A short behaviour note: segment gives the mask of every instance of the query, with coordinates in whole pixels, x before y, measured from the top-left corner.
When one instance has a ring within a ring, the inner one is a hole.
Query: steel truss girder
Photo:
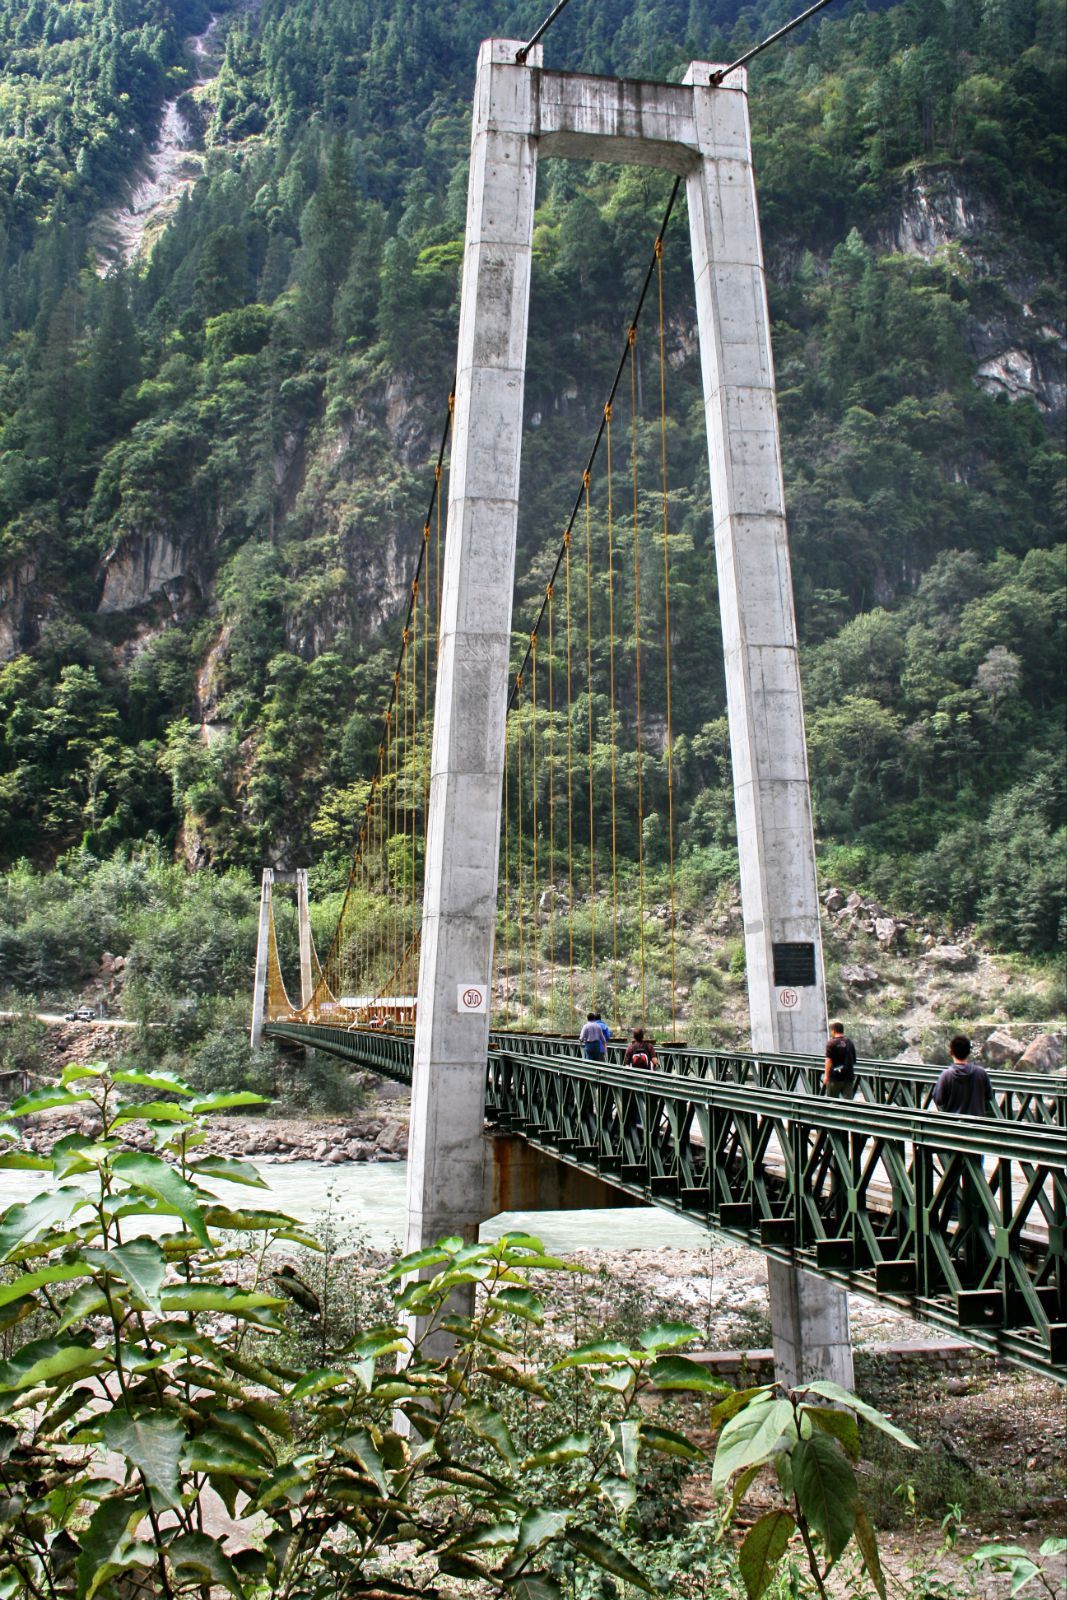
[[[887,1072],[869,1074],[886,1092],[870,1099],[832,1100],[808,1091],[809,1074],[821,1068],[809,1058],[703,1057],[709,1071],[640,1071],[550,1051],[539,1037],[494,1035],[487,1071],[486,1117],[558,1158],[763,1251],[970,1339],[1017,1365],[1067,1382],[1067,1150],[1061,1129],[1062,1087],[1051,1082],[1027,1094],[1043,1115],[1018,1114],[1026,1096],[1017,1093],[995,1118],[949,1118],[892,1100]],[[411,1082],[411,1036],[313,1025],[273,1024],[267,1034],[325,1050],[400,1082]]]

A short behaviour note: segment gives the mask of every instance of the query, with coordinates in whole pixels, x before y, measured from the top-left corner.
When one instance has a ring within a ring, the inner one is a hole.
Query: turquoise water
[[[406,1197],[406,1163],[361,1164],[327,1168],[311,1161],[277,1165],[264,1161],[257,1165],[270,1189],[259,1190],[215,1180],[212,1185],[219,1198],[235,1205],[274,1206],[314,1227],[328,1211],[342,1228],[356,1230],[373,1248],[401,1248],[404,1236]],[[701,1248],[710,1240],[706,1229],[656,1207],[621,1210],[504,1213],[483,1225],[480,1235],[490,1240],[509,1230],[535,1233],[551,1251],[562,1252],[578,1249]],[[0,1208],[27,1199],[52,1183],[48,1173],[5,1171],[0,1174]]]

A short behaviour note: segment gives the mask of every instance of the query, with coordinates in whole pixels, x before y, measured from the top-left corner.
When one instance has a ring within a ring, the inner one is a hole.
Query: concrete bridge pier
[[[274,874],[271,868],[263,868],[261,880],[261,896],[259,916],[250,1041],[252,1050],[258,1049],[262,1043],[263,1029],[266,1016],[266,999],[268,968],[270,928],[272,909],[272,891]]]
[[[407,1248],[416,1249],[450,1233],[474,1240],[483,1214],[482,1118],[496,896],[536,165],[538,154],[666,167],[686,178],[695,277],[728,697],[753,1043],[757,1050],[819,1051],[827,1021],[805,741],[768,317],[743,70],[713,85],[716,66],[693,62],[683,84],[636,83],[543,71],[538,47],[518,66],[519,40],[488,40],[480,48],[475,92],[428,827],[409,1168]],[[783,1266],[771,1273],[770,1290],[778,1374],[787,1384],[814,1375],[852,1383],[846,1297],[840,1290]]]

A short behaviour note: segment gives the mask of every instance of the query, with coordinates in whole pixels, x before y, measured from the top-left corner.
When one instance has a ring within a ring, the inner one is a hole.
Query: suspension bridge
[[[264,871],[251,1035],[324,1051],[412,1086],[408,1248],[451,1234],[475,1238],[481,1221],[505,1209],[647,1203],[673,1208],[766,1254],[777,1372],[788,1383],[816,1375],[852,1384],[846,1291],[873,1295],[1035,1371],[1067,1376],[1067,1089],[1050,1078],[997,1074],[995,1116],[945,1119],[928,1108],[935,1068],[861,1062],[854,1100],[819,1093],[827,1015],[806,754],[769,329],[743,67],[693,62],[681,84],[642,83],[545,71],[539,45],[490,39],[478,57],[457,365],[412,566],[409,600],[343,904],[321,960],[312,938],[306,871],[296,875],[300,995],[285,986],[274,915],[275,872]],[[528,625],[512,632],[524,384],[537,164],[543,156],[639,163],[674,177],[592,447],[536,570],[545,572]],[[689,907],[678,834],[678,752],[690,723],[672,695],[677,651],[718,653],[719,642],[687,637],[678,602],[701,560],[679,506],[692,497],[672,454],[672,255],[685,256],[677,215],[688,212],[740,869],[751,1051],[687,1049],[677,933]],[[602,1061],[584,1060],[575,1035],[588,1012],[666,1033],[656,1072],[626,1066],[616,1044]]]

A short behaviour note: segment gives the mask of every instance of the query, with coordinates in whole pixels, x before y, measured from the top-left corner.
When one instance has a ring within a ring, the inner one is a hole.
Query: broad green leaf
[[[181,1311],[212,1311],[225,1312],[237,1316],[244,1316],[263,1310],[275,1310],[285,1306],[286,1299],[259,1291],[249,1291],[227,1285],[194,1283],[190,1285],[174,1285],[163,1288],[161,1299],[163,1312],[171,1313]]]
[[[113,1169],[119,1178],[156,1197],[175,1210],[203,1246],[210,1248],[210,1241],[201,1206],[201,1198],[193,1187],[173,1168],[159,1158],[147,1153],[128,1151],[114,1157]]]
[[[852,1462],[859,1460],[860,1446],[859,1426],[854,1415],[840,1410],[805,1405],[801,1409],[801,1415],[810,1419],[811,1423],[840,1442]]]
[[[548,1391],[543,1383],[530,1372],[524,1370],[520,1367],[507,1364],[498,1364],[484,1361],[479,1364],[477,1370],[491,1382],[500,1383],[544,1399],[548,1398]]]
[[[112,1080],[117,1083],[143,1086],[157,1091],[189,1096],[194,1093],[191,1087],[175,1075],[155,1069],[146,1069],[128,1070],[124,1069],[111,1072]]]
[[[637,1470],[641,1431],[639,1421],[628,1419],[613,1423],[611,1430],[613,1439],[620,1458],[623,1477],[633,1478],[636,1474]]]
[[[480,1525],[448,1546],[447,1553],[472,1551],[514,1545],[518,1534],[519,1524],[513,1521],[501,1522]]]
[[[855,1527],[858,1498],[856,1479],[850,1464],[836,1444],[824,1434],[815,1432],[810,1439],[801,1439],[790,1452],[795,1496],[805,1518],[822,1538],[831,1561],[836,1561],[851,1537]]]
[[[31,1240],[36,1240],[43,1230],[66,1218],[76,1209],[88,1202],[84,1191],[74,1186],[67,1186],[41,1192],[28,1202],[14,1204],[5,1211],[0,1226],[0,1260],[6,1259],[21,1245]]]
[[[556,1581],[544,1574],[526,1574],[513,1580],[505,1580],[508,1595],[513,1596],[515,1600],[563,1600],[563,1592]]]
[[[517,1466],[519,1459],[515,1446],[503,1417],[493,1408],[481,1402],[471,1401],[457,1415],[457,1419],[472,1432],[489,1443],[509,1466]]]
[[[704,1453],[701,1448],[676,1431],[649,1424],[641,1423],[640,1428],[641,1441],[650,1448],[660,1452],[674,1455],[693,1461],[702,1459]]]
[[[863,1562],[864,1570],[873,1583],[881,1600],[887,1600],[887,1591],[874,1529],[870,1522],[862,1502],[858,1502],[856,1511],[855,1538]]]
[[[185,1430],[177,1418],[149,1412],[133,1416],[117,1407],[105,1416],[102,1426],[102,1436],[109,1448],[122,1456],[141,1472],[148,1487],[168,1506],[174,1508],[180,1506],[180,1459],[185,1440]]]
[[[98,1079],[104,1076],[108,1069],[104,1064],[90,1063],[84,1063],[75,1061],[66,1063],[62,1069],[60,1077],[61,1084],[66,1087],[72,1083],[89,1079]]]
[[[75,1325],[106,1310],[109,1302],[102,1286],[93,1279],[77,1288],[62,1304],[62,1315],[55,1331],[62,1334]],[[116,1297],[121,1308],[121,1297]]]
[[[0,1169],[15,1170],[28,1170],[51,1171],[53,1163],[49,1156],[38,1155],[19,1150],[0,1153]]]
[[[640,1570],[621,1552],[589,1529],[568,1527],[565,1537],[579,1552],[601,1569],[623,1579],[642,1591],[650,1594],[654,1592],[652,1585]]]
[[[637,1487],[633,1479],[609,1475],[598,1480],[597,1486],[601,1494],[611,1505],[620,1521],[624,1519],[637,1500]]]
[[[344,1373],[329,1369],[318,1369],[309,1373],[294,1386],[289,1395],[290,1402],[295,1402],[344,1384],[346,1380]]]
[[[358,1428],[347,1434],[343,1441],[343,1448],[360,1462],[384,1496],[389,1492],[384,1465],[377,1447],[368,1429]]]
[[[575,1513],[570,1510],[535,1510],[526,1511],[521,1520],[513,1561],[517,1562],[559,1535],[568,1525]]]
[[[544,1306],[542,1300],[530,1290],[517,1288],[505,1288],[495,1295],[495,1302],[509,1313],[540,1326],[544,1319]]]
[[[167,1559],[179,1574],[190,1573],[206,1578],[210,1584],[222,1587],[239,1600],[245,1595],[245,1590],[232,1562],[219,1541],[204,1533],[189,1533],[180,1535],[166,1549]]]
[[[133,1121],[188,1123],[193,1120],[191,1113],[175,1102],[165,1101],[150,1101],[141,1103],[127,1102],[118,1108],[112,1122],[114,1128]]]
[[[389,1283],[417,1272],[426,1267],[439,1265],[450,1259],[450,1253],[441,1247],[430,1247],[409,1254],[401,1258],[382,1274],[383,1281]]]
[[[817,1394],[840,1403],[906,1448],[914,1450],[918,1448],[914,1441],[879,1411],[842,1387],[826,1379],[800,1386],[799,1392]]]
[[[0,1141],[14,1142],[17,1143],[21,1141],[21,1134],[19,1129],[15,1125],[8,1123],[0,1123]]]
[[[592,1440],[590,1434],[566,1434],[530,1456],[523,1464],[524,1469],[531,1467],[551,1466],[588,1455],[592,1447]]]
[[[30,1294],[36,1289],[49,1284],[74,1280],[86,1276],[90,1269],[87,1261],[80,1260],[69,1263],[60,1263],[25,1274],[8,1283],[0,1284],[0,1306],[25,1295]]]
[[[1053,1536],[1043,1541],[1039,1549],[1039,1553],[1043,1558],[1067,1552],[1067,1538],[1059,1536]]]
[[[723,1525],[731,1522],[742,1499],[754,1480],[763,1469],[763,1463],[755,1463],[739,1473],[735,1479],[732,1487],[730,1503],[723,1515]],[[784,1453],[777,1458],[779,1462],[789,1460]]]
[[[88,1102],[91,1098],[88,1093],[75,1093],[61,1086],[48,1086],[32,1091],[14,1101],[9,1108],[12,1115],[20,1117],[59,1107],[67,1108]]]
[[[249,1186],[264,1188],[269,1187],[253,1164],[244,1161],[219,1155],[207,1155],[194,1162],[192,1170],[197,1178],[206,1177],[216,1178]]]
[[[160,1246],[153,1239],[137,1238],[109,1251],[86,1252],[91,1261],[124,1280],[149,1309],[157,1312],[161,1310],[160,1293],[167,1264]]]
[[[796,1528],[796,1521],[787,1510],[780,1508],[764,1514],[750,1529],[740,1547],[738,1554],[738,1563],[746,1588],[749,1600],[759,1600],[771,1583],[778,1565]]]
[[[567,1356],[553,1364],[551,1372],[571,1367],[593,1366],[606,1364],[611,1365],[622,1363],[630,1364],[631,1354],[628,1346],[618,1341],[596,1341],[577,1348]]]
[[[9,1360],[0,1364],[0,1390],[26,1390],[61,1377],[96,1369],[105,1364],[107,1359],[104,1351],[77,1340],[58,1341],[51,1339],[39,1339],[26,1344]]]
[[[713,1407],[710,1416],[710,1424],[713,1429],[719,1428],[737,1413],[743,1409],[759,1395],[770,1397],[775,1389],[775,1384],[751,1387],[730,1393]]]
[[[15,1326],[21,1321],[34,1314],[39,1310],[39,1303],[34,1295],[27,1295],[8,1303],[0,1308],[0,1333]]]
[[[260,1454],[243,1440],[214,1427],[209,1427],[199,1435],[186,1441],[182,1454],[182,1465],[186,1471],[204,1472],[210,1475],[217,1474],[262,1478],[266,1473]]]
[[[655,1325],[638,1336],[638,1342],[642,1348],[653,1353],[671,1349],[700,1337],[698,1330],[689,1324],[670,1322]]]
[[[728,1386],[702,1365],[684,1356],[672,1355],[657,1359],[649,1369],[648,1375],[651,1382],[660,1390],[682,1390],[694,1392],[720,1394],[729,1393]]]
[[[204,1214],[209,1227],[242,1232],[277,1231],[292,1229],[296,1220],[286,1215],[254,1208],[249,1210],[236,1210],[223,1205],[206,1203]]]
[[[81,1551],[75,1563],[78,1579],[78,1600],[90,1600],[116,1573],[125,1569],[130,1563],[131,1554],[135,1557],[141,1547],[131,1548],[131,1534],[147,1512],[143,1495],[132,1497],[123,1496],[101,1500],[80,1539]],[[148,1565],[153,1560],[149,1550]]]
[[[270,1104],[269,1098],[249,1091],[220,1091],[189,1102],[188,1109],[195,1116],[242,1106]]]
[[[598,1371],[590,1380],[592,1387],[607,1392],[623,1394],[637,1382],[637,1375],[633,1367],[628,1365],[622,1368],[609,1368]]]
[[[796,1438],[792,1407],[787,1400],[769,1398],[763,1404],[756,1400],[728,1421],[721,1432],[714,1461],[712,1477],[713,1486],[720,1489],[734,1473],[754,1463],[768,1460],[783,1437]]]

